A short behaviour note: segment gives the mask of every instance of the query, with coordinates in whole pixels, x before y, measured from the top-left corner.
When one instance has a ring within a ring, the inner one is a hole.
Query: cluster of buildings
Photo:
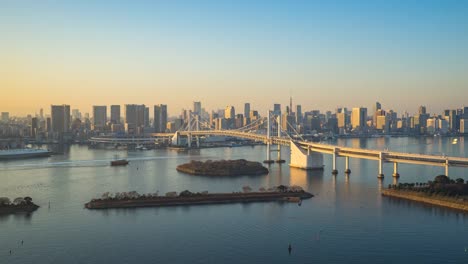
[[[174,132],[180,129],[192,119],[198,119],[211,128],[219,130],[240,128],[252,124],[252,130],[260,128],[254,126],[261,116],[257,110],[251,109],[250,103],[245,103],[243,111],[237,112],[234,106],[227,106],[223,109],[207,112],[202,106],[201,102],[194,102],[192,109],[182,111],[179,116],[169,118],[167,104],[154,105],[150,112],[150,107],[143,104],[127,104],[122,107],[118,105],[99,105],[93,106],[91,115],[87,113],[83,115],[78,109],[71,109],[69,105],[51,105],[50,115],[45,116],[42,108],[35,116],[29,115],[25,118],[11,117],[8,112],[2,112],[0,122],[0,138],[24,137],[33,139],[37,141],[84,141],[93,135],[140,136],[150,133]],[[377,101],[371,110],[365,107],[347,108],[337,108],[335,112],[329,111],[323,113],[319,110],[303,111],[301,105],[296,105],[293,109],[292,98],[288,104],[283,111],[281,104],[274,104],[272,112],[276,117],[281,119],[282,130],[292,133],[306,134],[326,133],[345,136],[361,136],[381,134],[420,135],[468,134],[468,107],[454,110],[446,110],[439,114],[431,114],[427,111],[425,106],[420,106],[417,113],[411,116],[407,113],[399,115],[394,111],[384,109]]]

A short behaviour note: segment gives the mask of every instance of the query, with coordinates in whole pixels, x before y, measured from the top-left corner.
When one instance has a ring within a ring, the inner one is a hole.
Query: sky
[[[191,108],[194,101],[200,101],[207,110],[233,105],[241,113],[244,102],[251,102],[251,108],[264,112],[273,107],[273,103],[288,104],[291,95],[295,104],[301,104],[303,110],[333,110],[337,107],[371,107],[377,101],[381,102],[384,109],[412,113],[417,112],[419,105],[425,105],[430,113],[439,113],[444,109],[455,109],[468,105],[468,1],[191,1],[93,1],[89,0],[71,1],[0,0],[0,111],[8,111],[13,115],[35,114],[42,108],[49,113],[51,104],[67,104],[91,114],[92,105],[131,104],[167,104],[170,115],[179,114],[182,108]]]

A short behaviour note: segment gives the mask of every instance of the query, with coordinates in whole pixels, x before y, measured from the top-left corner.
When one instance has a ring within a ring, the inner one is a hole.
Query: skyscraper
[[[419,114],[421,115],[426,114],[426,107],[424,106],[420,106],[419,109]]]
[[[193,114],[196,115],[201,115],[202,113],[201,102],[194,102],[193,105],[194,103],[193,110]]]
[[[70,130],[70,105],[51,105],[51,122],[52,132],[59,133],[69,132]]]
[[[225,111],[225,119],[234,119],[235,117],[235,110],[234,106],[226,106]]]
[[[352,114],[351,123],[353,128],[360,128],[362,129],[366,127],[367,115],[367,108],[361,107],[357,108],[353,108],[352,110]]]
[[[167,105],[159,104],[161,105],[155,105],[154,108],[154,124],[155,132],[158,133],[162,133],[166,131],[167,119]]]
[[[296,124],[300,125],[302,122],[303,116],[302,112],[302,108],[301,105],[296,105]]]
[[[107,120],[107,106],[93,106],[93,114],[94,122],[93,120],[94,129],[97,130],[103,130],[104,126],[105,127]]]
[[[244,106],[244,118],[249,118],[250,112],[250,103],[245,103]]]
[[[150,125],[149,111],[149,107],[145,107],[144,116],[144,127],[149,127]]]
[[[2,112],[1,115],[1,121],[5,123],[9,122],[9,112]]]
[[[274,104],[273,113],[276,115],[280,115],[281,113],[281,104]]]
[[[121,114],[120,105],[111,105],[111,109],[110,118],[111,123],[116,124],[120,124],[121,120],[120,122],[121,117],[120,116]]]
[[[125,106],[125,128],[126,132],[131,134],[134,133],[139,134],[142,130],[145,124],[145,105],[127,104]]]

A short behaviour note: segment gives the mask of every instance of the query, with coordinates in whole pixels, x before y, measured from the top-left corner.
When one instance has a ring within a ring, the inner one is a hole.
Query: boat
[[[16,149],[0,150],[0,160],[13,159],[36,158],[39,157],[48,157],[52,155],[52,152],[46,149],[32,149],[26,148],[24,149]]]
[[[125,166],[130,162],[124,159],[120,159],[122,160],[115,160],[111,161],[111,166]]]

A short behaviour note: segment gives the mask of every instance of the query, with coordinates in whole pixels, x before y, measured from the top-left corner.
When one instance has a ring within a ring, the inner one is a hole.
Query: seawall
[[[436,195],[430,196],[424,193],[419,193],[414,191],[406,190],[397,190],[385,189],[380,192],[384,196],[395,197],[415,201],[438,206],[446,207],[459,210],[468,211],[468,201],[463,199],[451,197],[438,196]]]

